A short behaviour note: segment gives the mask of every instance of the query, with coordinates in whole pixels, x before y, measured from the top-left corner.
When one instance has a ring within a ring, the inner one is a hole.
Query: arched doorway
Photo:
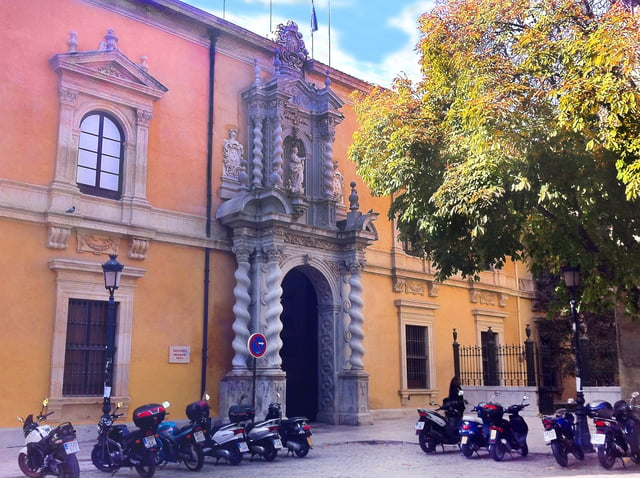
[[[286,373],[286,395],[285,399],[287,416],[305,416],[311,420],[315,420],[318,410],[318,304],[316,292],[311,282],[303,272],[298,269],[293,269],[285,277],[282,283],[282,305],[283,309],[281,316],[283,327],[281,334],[283,345],[280,353],[282,360],[282,368]]]

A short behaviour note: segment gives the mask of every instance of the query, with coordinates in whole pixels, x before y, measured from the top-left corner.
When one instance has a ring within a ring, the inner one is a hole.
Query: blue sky
[[[318,26],[312,41],[310,28],[311,0],[182,0],[263,36],[269,36],[270,26],[274,31],[278,24],[291,20],[297,22],[310,55],[328,65],[330,52],[330,66],[356,77],[388,87],[393,78],[402,72],[415,79],[419,78],[418,58],[415,47],[419,37],[417,23],[420,14],[433,8],[435,2],[431,0],[314,0]],[[330,22],[331,46],[329,50],[329,4],[331,9]]]

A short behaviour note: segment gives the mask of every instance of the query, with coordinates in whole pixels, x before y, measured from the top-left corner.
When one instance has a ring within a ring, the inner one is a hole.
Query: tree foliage
[[[423,78],[417,84],[399,76],[390,89],[376,88],[355,98],[359,125],[349,155],[374,194],[392,196],[389,217],[397,222],[401,239],[412,243],[412,248],[434,262],[442,280],[455,274],[473,278],[489,266],[499,267],[512,258],[528,260],[533,270],[558,272],[566,263],[581,266],[587,300],[608,296],[612,289],[628,300],[628,305],[638,304],[637,279],[640,275],[640,94],[638,87],[640,44],[639,15],[633,15],[631,2],[595,0],[442,0],[419,20],[421,39],[419,45]]]

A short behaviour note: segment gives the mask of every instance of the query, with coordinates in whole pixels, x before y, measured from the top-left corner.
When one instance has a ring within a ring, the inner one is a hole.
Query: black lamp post
[[[576,365],[576,436],[577,442],[584,452],[593,452],[587,418],[587,413],[581,379],[582,367],[582,359],[579,347],[580,332],[579,321],[576,306],[576,292],[580,284],[580,270],[576,267],[565,267],[562,272],[565,284],[570,294],[570,305],[573,324],[573,343]]]
[[[104,416],[108,416],[111,409],[111,394],[113,379],[113,367],[115,343],[115,308],[114,291],[119,288],[121,273],[124,266],[116,260],[117,255],[111,254],[109,260],[102,265],[104,275],[105,287],[109,292],[109,296],[107,320],[107,338],[104,385],[103,402],[102,412]]]

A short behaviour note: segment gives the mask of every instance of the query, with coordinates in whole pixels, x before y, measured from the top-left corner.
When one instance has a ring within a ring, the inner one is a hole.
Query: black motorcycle
[[[462,421],[461,409],[459,400],[463,400],[462,396],[457,400],[444,399],[442,406],[434,410],[418,408],[419,419],[416,424],[415,431],[418,436],[421,449],[426,453],[433,453],[437,445],[441,445],[444,452],[444,445],[459,445],[460,440],[460,436],[459,432]],[[440,411],[444,411],[444,416],[437,412]],[[431,405],[438,405],[432,402]]]
[[[596,433],[591,438],[591,442],[597,449],[598,460],[601,466],[606,469],[612,468],[616,459],[620,458],[624,467],[624,458],[627,457],[635,463],[640,463],[640,421],[635,414],[635,410],[638,406],[634,403],[639,394],[635,391],[631,397],[630,403],[624,400],[617,401],[612,408],[609,402],[602,400],[593,401],[587,405],[587,414],[593,418],[596,429]]]
[[[22,423],[26,446],[21,449],[18,456],[19,469],[27,476],[31,478],[38,478],[48,475],[52,475],[64,478],[79,478],[79,464],[76,454],[80,450],[76,436],[76,431],[70,422],[65,422],[55,427],[40,424],[49,416],[55,412],[43,413],[49,401],[45,399],[42,403],[42,408],[35,421],[32,414],[28,415],[26,419],[18,416],[18,420]]]
[[[584,451],[580,445],[576,440],[576,424],[574,414],[564,407],[556,411],[554,416],[542,416],[543,431],[545,443],[551,447],[554,457],[559,465],[563,467],[568,466],[568,454],[571,453],[579,460],[584,460]]]
[[[311,428],[306,417],[294,417],[282,419],[281,403],[271,403],[268,408],[268,412],[264,420],[270,420],[274,419],[278,420],[278,431],[284,448],[299,457],[305,457],[312,447]]]
[[[197,471],[201,470],[204,464],[204,457],[203,450],[199,442],[204,441],[204,433],[203,428],[200,424],[192,422],[181,427],[176,422],[164,420],[158,426],[158,433],[156,437],[159,441],[158,458],[158,466],[163,466],[169,463],[183,463],[190,471]],[[164,401],[163,405],[168,408],[169,403]]]
[[[518,413],[530,404],[523,402],[529,398],[525,394],[521,403],[507,407],[506,412],[509,416],[508,420],[503,417],[505,411],[501,404],[489,402],[484,405],[484,409],[487,417],[490,423],[489,452],[492,458],[496,461],[503,461],[506,452],[511,453],[512,450],[517,450],[523,458],[528,455],[528,446],[526,441],[528,433],[528,426],[523,417]]]
[[[166,413],[165,406],[158,404],[149,404],[136,408],[133,413],[133,420],[138,429],[130,431],[126,425],[114,425],[114,421],[125,414],[118,414],[117,410],[124,405],[120,401],[111,414],[102,416],[98,424],[98,440],[91,453],[92,463],[101,471],[114,473],[122,467],[134,468],[142,478],[150,478],[154,475],[158,461],[158,444],[156,434],[159,423],[165,418]]]

